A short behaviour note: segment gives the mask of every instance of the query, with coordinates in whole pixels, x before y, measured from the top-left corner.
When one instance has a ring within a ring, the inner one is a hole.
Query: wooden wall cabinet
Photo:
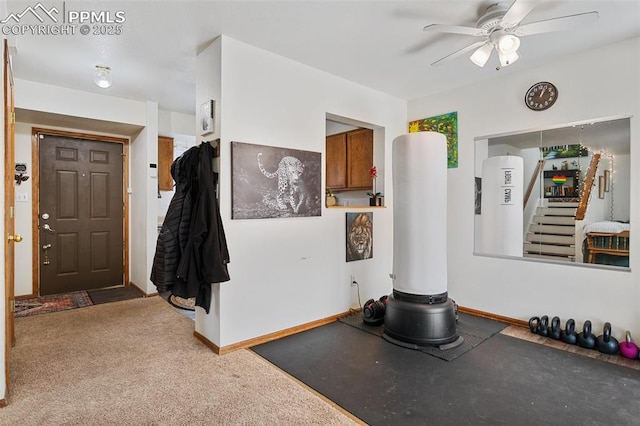
[[[174,150],[173,138],[160,136],[158,138],[158,180],[159,190],[164,191],[169,191],[173,190],[174,183],[170,169],[173,162]]]
[[[335,190],[371,190],[373,181],[369,175],[369,170],[373,165],[373,129],[360,129],[337,134],[326,137],[326,187]]]

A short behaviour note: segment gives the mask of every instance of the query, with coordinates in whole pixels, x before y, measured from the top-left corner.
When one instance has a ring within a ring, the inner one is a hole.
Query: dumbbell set
[[[565,343],[579,346],[588,349],[594,349],[606,354],[619,354],[625,358],[634,359],[640,359],[640,348],[632,341],[630,332],[626,331],[625,340],[620,342],[611,335],[611,325],[608,321],[604,325],[602,334],[597,337],[592,333],[592,324],[590,320],[584,322],[582,332],[577,333],[575,329],[575,321],[572,319],[567,320],[564,330],[561,328],[560,317],[554,316],[549,323],[549,317],[545,315],[541,317],[534,316],[529,319],[529,328],[532,333],[536,334],[556,340],[560,340]]]

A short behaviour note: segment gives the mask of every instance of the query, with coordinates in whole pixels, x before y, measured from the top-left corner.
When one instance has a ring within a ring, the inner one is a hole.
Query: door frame
[[[123,204],[123,285],[129,287],[129,201],[127,190],[129,183],[129,138],[105,135],[93,134],[46,128],[32,127],[32,237],[32,296],[20,296],[20,298],[36,297],[40,295],[40,256],[39,203],[39,184],[40,180],[39,169],[39,153],[40,143],[38,135],[42,134],[112,143],[119,143],[123,145],[123,184],[122,188]]]
[[[3,45],[3,85],[4,155],[4,227],[2,238],[5,249],[4,283],[5,289],[4,301],[5,305],[5,363],[4,367],[5,373],[5,393],[4,398],[0,399],[0,407],[6,406],[11,384],[10,375],[11,348],[15,343],[15,333],[14,310],[15,303],[14,282],[15,265],[13,251],[8,257],[6,250],[13,250],[14,242],[7,243],[8,236],[15,234],[14,222],[15,218],[15,182],[14,178],[15,170],[15,111],[13,87],[13,77],[9,54],[8,42],[4,38]]]

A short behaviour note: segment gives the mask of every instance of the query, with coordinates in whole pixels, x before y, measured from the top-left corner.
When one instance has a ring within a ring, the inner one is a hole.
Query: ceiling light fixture
[[[105,65],[96,65],[94,75],[94,81],[97,86],[104,89],[109,88],[112,84],[112,79],[110,74],[111,68]]]
[[[512,64],[518,60],[520,56],[518,52],[517,51],[507,54],[502,53],[504,52],[498,51],[498,54],[501,66],[504,67],[509,65]]]
[[[498,39],[497,43],[497,47],[498,51],[507,54],[511,54],[515,52],[519,49],[520,45],[520,39],[514,35],[510,34],[502,34]]]
[[[514,63],[518,60],[520,56],[518,52],[520,45],[520,39],[514,35],[510,34],[503,34],[498,38],[496,48],[499,58],[501,66],[504,67]]]
[[[476,65],[480,67],[484,67],[488,61],[492,52],[493,48],[493,44],[491,42],[487,42],[479,48],[471,55],[470,60]]]

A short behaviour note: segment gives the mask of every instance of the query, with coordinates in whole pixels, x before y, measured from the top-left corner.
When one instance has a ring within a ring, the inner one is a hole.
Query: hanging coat
[[[175,168],[176,192],[171,202],[158,239],[151,278],[160,291],[170,290],[172,294],[185,298],[196,298],[196,305],[204,308],[208,314],[211,302],[211,284],[230,280],[228,272],[229,255],[215,191],[215,179],[212,166],[213,148],[209,143],[204,143],[197,147],[191,148],[172,165],[172,176]]]

